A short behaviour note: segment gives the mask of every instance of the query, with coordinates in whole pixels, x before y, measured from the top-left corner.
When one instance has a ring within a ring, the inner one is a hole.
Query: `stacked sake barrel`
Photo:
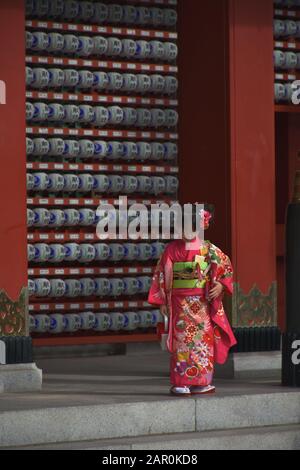
[[[176,4],[175,0],[121,3],[66,0],[28,0],[26,4],[26,84],[28,224],[28,245],[30,312],[30,327],[35,344],[78,344],[115,341],[117,336],[123,341],[154,340],[156,323],[160,320],[160,313],[147,304],[147,295],[154,267],[168,240],[99,239],[96,229],[101,219],[99,204],[111,203],[116,211],[109,213],[117,228],[121,221],[119,195],[127,196],[129,205],[136,202],[147,205],[160,202],[171,203],[177,200],[178,184],[178,102]]]

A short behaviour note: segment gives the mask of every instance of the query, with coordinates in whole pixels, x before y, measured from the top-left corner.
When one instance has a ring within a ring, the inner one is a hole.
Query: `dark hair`
[[[212,204],[205,203],[204,206],[204,210],[210,212],[212,216],[210,220],[210,226],[213,223],[215,215],[215,206]]]
[[[196,224],[197,226],[197,204],[199,205],[199,203],[194,203],[190,203],[192,207],[192,222],[193,230],[197,231],[195,230],[197,230]],[[210,227],[214,219],[215,209],[215,208],[213,204],[203,203],[203,206],[204,210],[209,212],[212,216],[210,220]],[[184,212],[183,210],[182,217],[182,221],[184,221]]]

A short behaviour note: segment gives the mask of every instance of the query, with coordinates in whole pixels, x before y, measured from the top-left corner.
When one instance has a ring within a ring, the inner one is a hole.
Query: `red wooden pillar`
[[[244,326],[275,324],[277,307],[275,199],[275,138],[273,84],[273,0],[221,0],[213,2],[201,2],[197,0],[181,1],[179,3],[179,18],[180,140],[180,202],[204,201],[214,203],[216,210],[215,225],[207,232],[207,236],[231,256],[235,271],[235,289],[232,305],[233,325]]]
[[[229,5],[230,113],[231,173],[232,254],[236,275],[236,288],[233,307],[233,320],[237,325],[263,325],[276,323],[276,249],[275,194],[275,138],[273,85],[274,81],[273,66],[273,0],[254,0],[250,1],[229,0]]]
[[[0,296],[1,300],[0,323],[0,336],[9,336],[24,335],[26,331],[27,299],[27,255],[26,226],[26,161],[25,138],[25,18],[24,0],[2,0],[0,6],[0,37],[1,51],[0,72],[1,88],[0,111],[0,157],[1,161],[0,182],[0,212],[1,216],[0,233]]]

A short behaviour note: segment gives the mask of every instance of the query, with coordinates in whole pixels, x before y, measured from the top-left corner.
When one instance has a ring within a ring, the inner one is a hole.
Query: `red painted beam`
[[[122,335],[116,334],[118,335],[102,336],[72,336],[68,337],[36,338],[33,339],[33,345],[38,347],[43,346],[50,346],[73,345],[96,344],[105,344],[128,343],[139,342],[143,343],[148,342],[157,342],[159,337],[155,334],[144,334],[126,335]]]

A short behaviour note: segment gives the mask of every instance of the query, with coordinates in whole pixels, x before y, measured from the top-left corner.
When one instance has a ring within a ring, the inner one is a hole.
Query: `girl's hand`
[[[209,292],[208,300],[210,301],[215,299],[219,297],[222,293],[224,289],[223,285],[220,282],[214,281],[214,286]]]
[[[164,316],[165,316],[169,317],[169,313],[167,305],[161,305],[160,308],[160,313]]]

